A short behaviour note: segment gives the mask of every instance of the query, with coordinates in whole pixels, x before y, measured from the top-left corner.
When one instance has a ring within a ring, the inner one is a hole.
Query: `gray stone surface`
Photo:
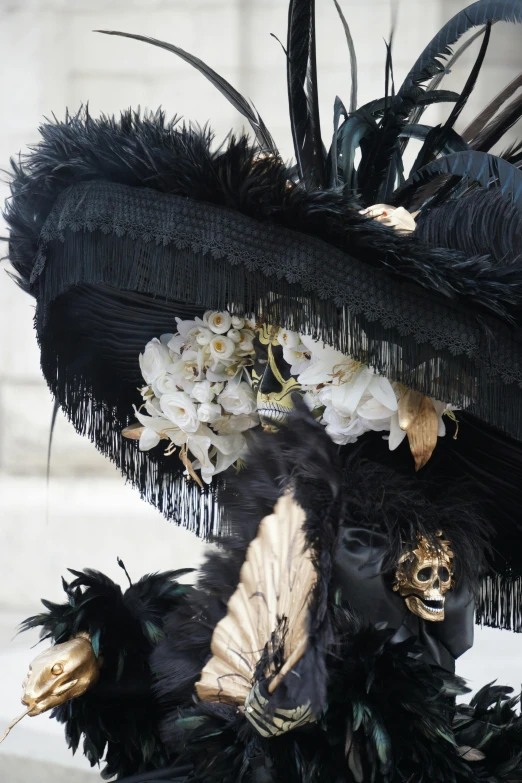
[[[4,783],[94,783],[102,778],[94,772],[86,772],[78,770],[72,770],[68,767],[31,760],[23,756],[0,754],[0,780]]]

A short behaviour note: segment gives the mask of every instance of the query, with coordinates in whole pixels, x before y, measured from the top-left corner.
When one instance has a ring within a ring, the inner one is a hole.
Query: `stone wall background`
[[[270,32],[285,40],[287,0],[0,0],[0,93],[3,107],[0,128],[0,168],[7,168],[9,157],[38,140],[37,127],[43,116],[63,116],[66,107],[73,112],[88,101],[91,114],[112,113],[129,106],[165,110],[203,124],[210,119],[219,141],[232,128],[239,132],[243,120],[202,76],[171,54],[137,42],[94,34],[93,29],[121,29],[171,41],[201,57],[255,103],[286,157],[292,156],[288,126],[284,54]],[[154,570],[197,564],[204,547],[189,534],[168,525],[159,514],[140,501],[115,470],[60,416],[54,435],[49,486],[46,481],[47,451],[52,402],[40,374],[38,351],[32,328],[32,301],[0,273],[0,725],[18,712],[19,685],[34,654],[26,638],[10,641],[18,621],[37,609],[40,596],[60,599],[60,577],[68,568],[95,567],[122,581],[115,557],[122,557],[133,577]],[[383,94],[384,39],[390,34],[391,0],[342,0],[357,48],[359,65],[359,104]],[[42,762],[71,763],[61,738],[61,729],[44,717],[21,725],[0,750],[0,767],[12,782],[37,779],[16,757],[31,757],[40,761],[38,781],[62,779]],[[331,129],[333,100],[338,92],[347,102],[350,89],[348,55],[341,27],[331,0],[317,0],[318,54],[323,132],[326,140]],[[438,28],[466,3],[460,0],[401,0],[394,46],[394,65],[397,83]],[[497,25],[478,87],[465,112],[465,123],[522,68],[521,30],[509,25]],[[466,656],[464,670],[478,683],[492,680],[502,665],[503,671],[522,649],[522,639],[488,630],[479,635],[479,644]],[[443,85],[456,90],[463,84],[477,51],[476,46]],[[507,669],[514,685],[521,681],[517,671]],[[0,197],[8,196],[3,184]],[[86,768],[83,758],[75,765]],[[495,663],[488,652],[495,649]]]

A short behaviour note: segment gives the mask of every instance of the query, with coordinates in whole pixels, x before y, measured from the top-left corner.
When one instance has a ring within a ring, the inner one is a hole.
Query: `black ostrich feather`
[[[100,681],[85,694],[55,709],[51,715],[64,724],[68,745],[75,753],[83,737],[83,751],[92,766],[105,761],[103,777],[107,779],[163,766],[168,758],[159,736],[160,711],[153,697],[151,675],[147,659],[164,634],[163,628],[165,616],[185,602],[192,588],[175,581],[192,570],[186,569],[145,576],[125,591],[102,573],[87,568],[84,572],[70,571],[76,577],[71,583],[63,582],[68,601],[62,605],[42,600],[47,611],[27,619],[21,626],[22,631],[41,626],[41,638],[50,640],[55,644],[64,642],[83,631],[89,633],[95,654],[103,657]]]
[[[487,188],[493,185],[497,185],[501,193],[508,198],[519,209],[522,202],[522,173],[507,161],[492,155],[474,150],[470,150],[451,154],[437,159],[417,170],[394,194],[394,203],[406,206],[410,204],[414,195],[419,188],[437,177],[444,175],[471,183],[476,183],[482,187]]]
[[[201,703],[172,710],[167,733],[174,765],[156,779],[178,780],[182,763],[192,770],[188,778],[196,783],[269,783],[283,779],[289,783],[312,781],[316,783],[351,783],[372,780],[378,783],[399,783],[406,780],[416,783],[506,783],[520,779],[521,767],[520,737],[522,719],[515,711],[517,699],[510,698],[511,689],[488,685],[468,704],[455,705],[455,698],[469,691],[463,679],[422,661],[420,648],[413,638],[394,644],[390,630],[364,626],[353,616],[338,608],[332,608],[335,638],[327,653],[330,676],[327,701],[318,721],[304,729],[296,729],[270,741],[257,736],[242,714],[233,707]],[[135,777],[121,783],[144,783],[147,778]],[[170,697],[179,697],[174,680]],[[190,637],[186,636],[187,650],[193,647]]]

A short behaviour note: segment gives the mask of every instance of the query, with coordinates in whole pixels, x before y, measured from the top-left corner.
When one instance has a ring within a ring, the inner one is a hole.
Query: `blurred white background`
[[[137,42],[94,34],[93,29],[118,29],[172,41],[205,60],[255,103],[285,157],[291,157],[284,54],[270,32],[285,40],[287,0],[0,0],[0,85],[2,120],[0,127],[0,168],[7,169],[9,158],[38,140],[37,127],[43,116],[63,117],[66,107],[73,111],[88,101],[91,113],[113,113],[129,106],[155,109],[161,104],[166,110],[202,124],[210,120],[219,141],[229,130],[242,128],[242,119],[203,77],[169,53]],[[0,279],[0,729],[19,713],[20,684],[35,651],[30,649],[36,638],[13,637],[19,620],[37,611],[40,597],[61,600],[60,578],[67,568],[97,567],[119,581],[125,581],[115,559],[121,557],[134,578],[151,571],[197,564],[203,547],[193,536],[168,524],[156,511],[146,505],[109,464],[60,417],[55,431],[49,488],[46,483],[47,450],[52,401],[40,375],[38,350],[32,329],[33,303],[2,273]],[[44,716],[21,723],[0,750],[0,779],[7,783],[44,782],[87,783],[96,779],[83,758],[72,759],[65,746],[62,729]],[[391,20],[390,0],[341,0],[359,53],[359,104],[383,95],[384,38],[389,36]],[[335,94],[347,101],[350,89],[348,54],[343,34],[332,0],[317,0],[318,55],[323,133],[329,139]],[[416,56],[447,19],[468,4],[462,0],[400,0],[394,48],[395,79],[399,83]],[[518,688],[522,677],[519,665],[522,639],[507,632],[477,629],[477,646],[460,661],[459,669],[474,689],[498,677]],[[522,28],[497,24],[477,89],[465,112],[465,123],[522,68]],[[459,89],[468,73],[476,48],[444,82],[444,88]]]

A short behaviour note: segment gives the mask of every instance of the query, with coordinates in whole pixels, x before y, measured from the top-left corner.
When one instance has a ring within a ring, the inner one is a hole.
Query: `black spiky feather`
[[[22,623],[21,630],[41,627],[41,637],[55,644],[64,642],[81,632],[89,633],[94,652],[103,659],[99,682],[85,694],[55,709],[51,715],[64,724],[68,746],[76,753],[83,737],[82,750],[92,766],[105,762],[103,777],[109,779],[116,775],[122,776],[163,766],[168,758],[157,731],[161,713],[152,695],[152,685],[148,657],[164,635],[163,627],[166,615],[186,601],[191,590],[189,586],[179,584],[177,580],[192,569],[186,569],[145,576],[125,591],[105,575],[89,568],[82,572],[71,571],[75,579],[69,583],[62,581],[68,602],[59,604],[43,600],[46,612],[29,618]]]

